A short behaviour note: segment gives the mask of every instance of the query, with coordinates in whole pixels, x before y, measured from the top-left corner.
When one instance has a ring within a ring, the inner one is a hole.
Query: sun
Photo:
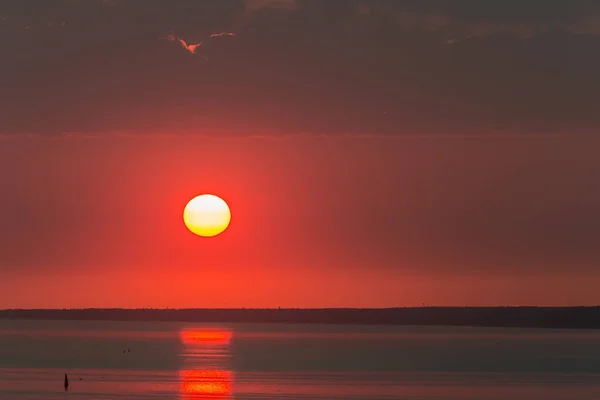
[[[183,219],[186,226],[191,232],[199,236],[206,237],[213,237],[223,232],[229,226],[231,218],[230,208],[224,200],[217,196],[210,194],[202,194],[190,200],[184,208]]]

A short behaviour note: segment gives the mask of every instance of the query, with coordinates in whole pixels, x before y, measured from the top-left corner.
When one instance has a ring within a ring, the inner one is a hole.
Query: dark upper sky
[[[126,130],[147,131],[216,129],[230,133],[254,131],[351,132],[404,134],[419,132],[511,131],[530,132],[594,131],[600,122],[600,51],[600,3],[594,0],[481,1],[477,0],[374,0],[221,0],[217,1],[175,0],[1,0],[0,5],[0,88],[0,130],[6,132],[40,132]],[[189,44],[202,43],[193,55],[180,45],[179,37]],[[211,37],[226,32],[236,34]]]
[[[377,306],[439,304],[597,304],[600,278],[600,135],[600,1],[441,1],[263,0],[248,1],[106,0],[102,1],[0,0],[0,307],[141,306]],[[233,217],[230,229],[213,240],[200,240],[185,229],[180,217],[186,201],[203,191],[218,194],[230,203]]]

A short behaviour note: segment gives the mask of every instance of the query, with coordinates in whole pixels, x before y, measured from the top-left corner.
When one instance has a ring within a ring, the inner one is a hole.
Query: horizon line
[[[510,308],[543,308],[547,309],[566,308],[600,308],[600,304],[595,305],[556,305],[552,306],[548,305],[489,305],[485,306],[473,305],[460,306],[454,305],[445,306],[439,305],[405,306],[375,307],[184,307],[180,308],[172,307],[137,307],[133,308],[117,307],[92,307],[70,308],[0,308],[0,312],[9,311],[81,311],[100,310],[147,311],[175,311],[202,310],[237,311],[260,310],[274,311],[289,310],[305,310],[309,311],[314,310],[389,310],[412,309],[427,309],[431,308],[446,309],[453,309],[476,308],[481,309]]]

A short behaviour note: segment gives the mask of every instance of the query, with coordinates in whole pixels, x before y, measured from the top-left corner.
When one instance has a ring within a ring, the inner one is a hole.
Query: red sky
[[[453,305],[599,304],[600,279],[600,135],[600,2],[584,0],[556,1],[318,0],[114,0],[62,1],[3,0],[0,9],[0,307],[277,307]],[[233,218],[229,230],[214,239],[201,239],[187,231],[181,219],[184,206],[192,197],[207,191],[229,202]],[[178,41],[196,45],[192,53]]]
[[[595,183],[600,170],[595,151],[599,143],[595,136],[511,136],[398,137],[286,136],[222,138],[170,134],[149,136],[98,135],[94,137],[7,137],[0,142],[0,179],[3,183],[0,267],[0,307],[266,307],[375,306],[497,304],[596,304],[599,259],[595,242],[600,194]],[[208,240],[187,232],[181,217],[186,201],[204,191],[222,196],[232,207],[232,222],[226,233]]]

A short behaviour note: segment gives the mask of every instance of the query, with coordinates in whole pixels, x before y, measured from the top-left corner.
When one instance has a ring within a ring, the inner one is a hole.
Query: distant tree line
[[[284,323],[402,325],[442,325],[506,327],[570,328],[585,329],[600,329],[600,306],[594,307],[430,307],[369,309],[347,308],[304,309],[293,308],[259,309],[246,308],[240,309],[155,309],[151,308],[135,309],[12,309],[0,310],[0,319],[92,320],[133,321],[166,321],[228,323]]]

